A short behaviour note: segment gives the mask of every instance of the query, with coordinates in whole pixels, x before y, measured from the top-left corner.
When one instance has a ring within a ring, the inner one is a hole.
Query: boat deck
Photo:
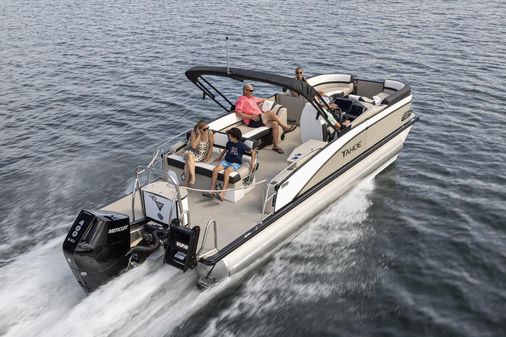
[[[280,154],[272,150],[272,145],[266,147],[258,151],[258,156],[260,164],[259,168],[256,174],[256,182],[266,179],[265,183],[256,185],[239,201],[235,203],[226,200],[222,202],[216,199],[211,200],[202,196],[201,192],[193,191],[189,191],[190,218],[192,226],[201,226],[201,240],[207,222],[211,219],[215,219],[217,224],[218,232],[218,248],[220,249],[244,233],[261,220],[263,204],[267,187],[267,183],[280,172],[292,163],[287,160],[291,153],[297,146],[301,145],[300,138],[300,128],[286,135],[286,138],[281,142],[280,146],[286,153]],[[210,228],[204,251],[214,247],[214,231]]]
[[[201,192],[188,190],[191,227],[196,226],[201,227],[200,242],[202,242],[205,228],[209,220],[213,219],[217,222],[218,240],[218,249],[221,249],[247,231],[261,220],[263,204],[267,187],[267,183],[279,173],[291,164],[288,159],[292,151],[300,145],[300,129],[298,128],[287,135],[280,145],[286,153],[280,154],[272,150],[272,144],[258,151],[258,157],[260,165],[256,175],[256,183],[266,179],[265,183],[255,185],[242,199],[235,203],[226,200],[222,202],[216,199],[208,199],[202,196]],[[135,218],[132,212],[132,195],[129,194],[114,202],[101,208],[124,213],[137,220],[143,218],[140,193],[137,191],[135,199]],[[210,227],[203,253],[214,248],[214,230]]]

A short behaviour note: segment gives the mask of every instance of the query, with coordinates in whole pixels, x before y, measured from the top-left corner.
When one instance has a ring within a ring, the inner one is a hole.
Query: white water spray
[[[18,337],[29,336],[136,336],[142,331],[143,336],[164,336],[175,328],[227,287],[227,280],[218,286],[202,292],[196,288],[194,274],[181,272],[168,266],[152,262],[146,263],[114,279],[88,296],[81,290],[64,260],[61,249],[62,236],[34,248],[0,269],[0,297],[5,305],[0,307],[0,335]],[[357,240],[361,234],[360,230],[347,225],[363,221],[367,216],[366,210],[369,205],[368,194],[373,190],[373,181],[369,180],[361,184],[341,200],[315,219],[303,233],[293,240],[290,249],[282,249],[263,272],[249,280],[231,307],[224,310],[218,318],[213,319],[205,334],[215,335],[220,319],[236,315],[242,306],[250,307],[254,316],[257,301],[261,300],[264,307],[282,305],[275,301],[262,301],[262,294],[266,286],[279,287],[279,279],[288,270],[293,273],[294,269],[306,270],[314,266],[290,264],[289,258],[291,254],[301,254],[314,249],[314,245],[339,243]],[[331,290],[327,285],[304,285],[293,283],[290,290],[294,295],[301,294],[325,297]],[[345,259],[347,251],[343,250],[338,253]],[[324,273],[325,266],[317,266]],[[299,247],[294,252],[293,246]]]
[[[370,205],[369,195],[374,190],[374,180],[370,178],[357,186],[349,193],[309,223],[307,229],[294,239],[285,247],[275,254],[274,259],[260,272],[249,280],[236,296],[232,305],[224,309],[207,323],[207,328],[202,332],[201,336],[237,336],[236,331],[229,329],[227,323],[236,319],[247,320],[251,322],[261,321],[263,316],[281,312],[288,302],[303,303],[309,299],[315,299],[329,297],[344,285],[333,282],[324,282],[325,279],[341,279],[348,273],[347,268],[355,263],[353,252],[349,247],[359,241],[363,234],[363,229],[359,226],[367,217],[367,210]],[[298,258],[306,256],[315,257],[324,253],[326,258],[333,257],[336,261],[331,264],[292,263]],[[256,327],[257,331],[242,331],[243,335],[266,335],[269,327],[261,324]],[[323,277],[316,277],[317,281],[305,282],[295,279],[294,275],[312,275],[316,273]]]

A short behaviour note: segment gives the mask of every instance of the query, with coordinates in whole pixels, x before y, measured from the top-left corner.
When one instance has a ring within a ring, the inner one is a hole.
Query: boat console
[[[344,113],[344,119],[348,119],[353,121],[355,119],[364,112],[365,108],[360,102],[349,98],[341,97],[335,97],[332,102],[338,106],[340,110]]]

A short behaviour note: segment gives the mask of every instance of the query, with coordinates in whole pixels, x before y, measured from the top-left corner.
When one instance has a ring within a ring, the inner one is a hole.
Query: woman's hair
[[[196,131],[196,130],[201,128],[205,125],[207,124],[205,120],[199,120],[194,127],[194,131]]]

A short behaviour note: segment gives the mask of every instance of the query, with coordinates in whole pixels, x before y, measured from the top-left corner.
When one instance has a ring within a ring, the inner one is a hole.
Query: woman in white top
[[[209,162],[211,158],[214,141],[214,136],[208,125],[204,120],[200,120],[191,131],[190,139],[188,141],[187,148],[184,154],[184,156],[186,163],[184,168],[185,182],[184,181],[185,186],[192,185],[195,183],[195,162]]]

